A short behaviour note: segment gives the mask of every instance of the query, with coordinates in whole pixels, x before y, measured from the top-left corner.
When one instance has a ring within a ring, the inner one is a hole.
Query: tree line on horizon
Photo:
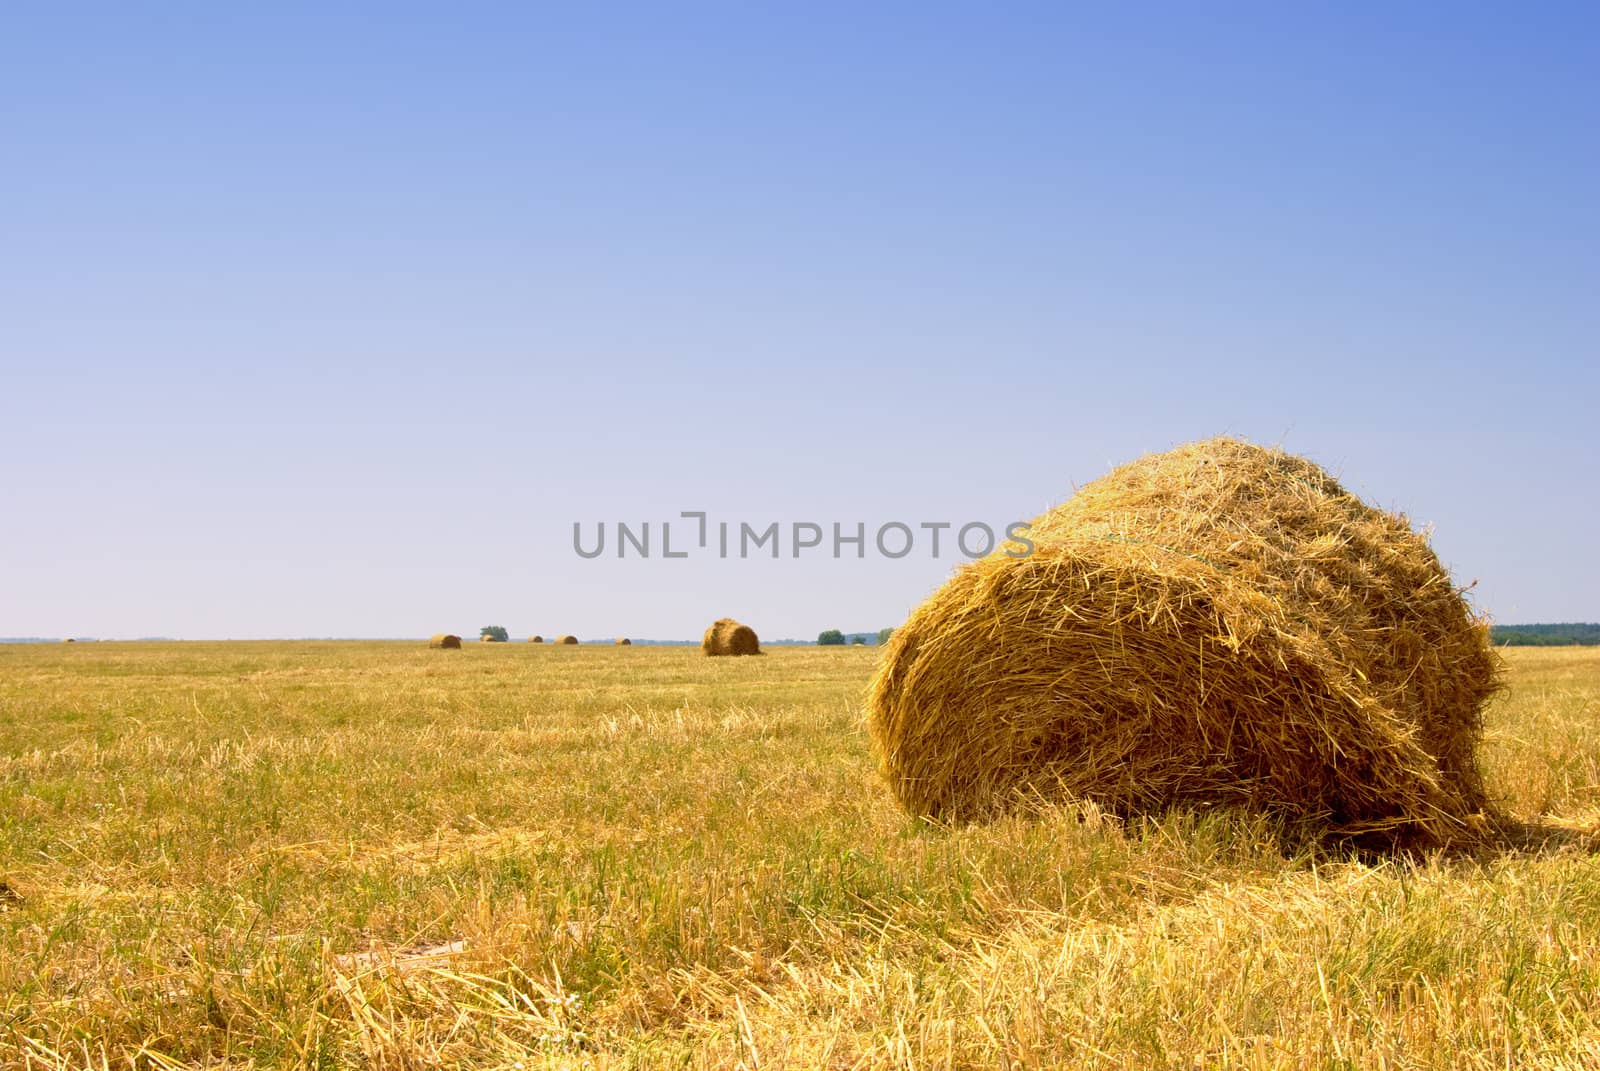
[[[1587,646],[1600,645],[1600,623],[1539,623],[1515,625],[1492,625],[1490,629],[1491,642],[1499,646]],[[884,645],[893,633],[894,628],[884,628],[875,633],[845,633],[837,629],[823,630],[815,641],[819,646]],[[500,626],[485,626],[479,632],[504,642],[508,639],[507,630]]]
[[[893,628],[884,628],[875,633],[856,633],[848,634],[836,629],[825,630],[820,633],[816,642],[820,646],[867,645],[881,645],[887,642],[894,630]]]
[[[1583,646],[1600,645],[1600,623],[1551,623],[1547,624],[1495,625],[1490,626],[1491,643],[1503,646]]]

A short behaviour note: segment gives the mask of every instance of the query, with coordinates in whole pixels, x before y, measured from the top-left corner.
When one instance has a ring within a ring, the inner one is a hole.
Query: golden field
[[[1267,820],[1226,813],[1183,813],[1122,826],[1085,808],[1055,807],[989,824],[942,829],[904,816],[877,778],[861,714],[874,649],[776,648],[762,658],[707,659],[695,648],[488,644],[441,652],[413,642],[9,645],[0,655],[0,1067],[1025,1068],[1042,1067],[1600,1067],[1600,864],[1582,836],[1471,858],[1360,858],[1291,846]],[[1600,648],[1507,651],[1507,691],[1492,704],[1484,759],[1492,789],[1511,813],[1581,832],[1600,816]]]

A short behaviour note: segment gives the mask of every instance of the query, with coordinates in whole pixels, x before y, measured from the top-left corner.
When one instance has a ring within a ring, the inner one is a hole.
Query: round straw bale
[[[757,635],[753,629],[730,618],[724,618],[716,621],[703,635],[702,650],[707,655],[728,656],[757,655],[761,653]]]
[[[614,645],[619,646],[627,646],[632,645],[631,639],[618,637],[614,642]]]
[[[579,644],[579,640],[575,636],[569,635],[561,635],[554,642],[559,645],[575,645]]]
[[[435,649],[460,649],[462,644],[461,637],[451,634],[437,634],[430,638],[428,646]]]
[[[527,641],[529,643],[541,644],[545,642],[542,636],[536,635],[529,637]]]
[[[1367,506],[1307,459],[1220,437],[1139,459],[1080,489],[1070,500],[1035,519],[1026,535],[1034,550],[1012,542],[959,571],[892,634],[870,688],[868,718],[885,777],[907,810],[949,820],[981,819],[1026,796],[1088,799],[1117,814],[1149,813],[1174,805],[1236,805],[1310,822],[1319,832],[1394,845],[1461,845],[1486,837],[1492,822],[1476,757],[1484,701],[1498,688],[1498,667],[1486,631],[1427,543],[1403,518]]]

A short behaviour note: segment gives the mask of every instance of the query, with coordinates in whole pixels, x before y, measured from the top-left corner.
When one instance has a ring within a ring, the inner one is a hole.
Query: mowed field
[[[873,649],[776,648],[763,658],[705,659],[696,649],[478,645],[438,652],[414,643],[13,644],[0,655],[0,1066],[917,1068],[1076,1067],[1600,1067],[1600,860],[1579,836],[1475,859],[1359,859],[1287,846],[1258,818],[1192,813],[1123,825],[1084,809],[1060,808],[982,826],[940,829],[901,814],[877,780],[861,710]],[[1485,757],[1491,784],[1513,813],[1581,830],[1600,817],[1600,648],[1509,651],[1508,692],[1493,705]]]

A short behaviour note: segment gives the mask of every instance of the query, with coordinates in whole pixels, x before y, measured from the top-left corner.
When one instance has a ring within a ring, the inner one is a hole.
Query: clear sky
[[[1589,4],[1450,4],[1369,4],[14,4],[0,23],[0,634],[195,637],[405,636],[503,623],[514,633],[695,637],[713,617],[735,615],[769,638],[892,625],[960,560],[918,549],[899,559],[790,555],[788,525],[1018,521],[1135,455],[1224,431],[1312,456],[1370,500],[1434,528],[1434,546],[1481,607],[1503,622],[1600,619],[1596,561],[1600,297],[1600,10]],[[686,510],[785,530],[781,559],[660,558],[659,525]],[[580,559],[572,547],[601,521],[653,522],[653,557]]]

